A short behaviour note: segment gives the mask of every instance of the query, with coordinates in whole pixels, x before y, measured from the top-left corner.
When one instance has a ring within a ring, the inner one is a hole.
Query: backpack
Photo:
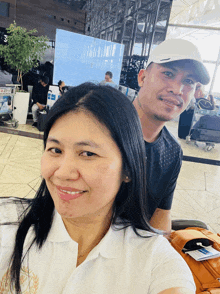
[[[188,265],[192,272],[196,286],[196,294],[220,294],[220,257],[215,258],[202,261],[197,261],[187,254],[183,252],[184,248],[190,250],[194,250],[202,248],[195,243],[201,242],[203,246],[212,245],[212,247],[218,251],[220,251],[220,234],[215,234],[208,230],[202,228],[194,227],[190,227],[183,230],[173,231],[170,236],[170,243],[184,259]]]

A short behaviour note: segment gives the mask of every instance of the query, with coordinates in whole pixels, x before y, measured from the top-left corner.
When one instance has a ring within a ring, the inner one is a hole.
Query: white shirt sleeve
[[[150,289],[149,294],[157,294],[162,291],[171,288],[176,287],[180,287],[187,288],[195,292],[196,288],[192,274],[188,266],[184,260],[181,256],[169,243],[166,238],[161,236],[158,240],[157,244],[155,244],[152,261],[152,272]]]

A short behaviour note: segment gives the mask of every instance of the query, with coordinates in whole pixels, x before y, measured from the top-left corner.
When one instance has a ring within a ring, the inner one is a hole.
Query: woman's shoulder
[[[114,232],[115,231],[121,231],[120,236],[121,234],[121,238],[123,238],[123,245],[128,248],[131,248],[128,250],[136,250],[137,246],[139,249],[137,250],[142,251],[147,251],[153,249],[151,248],[156,248],[161,246],[164,242],[167,243],[167,240],[161,235],[146,230],[136,229],[131,226],[124,227],[124,226],[120,224],[121,225],[116,225],[112,227]]]
[[[31,201],[31,199],[27,199],[15,197],[1,197],[0,200],[0,225],[6,223],[14,223],[19,222],[24,213],[28,207]]]

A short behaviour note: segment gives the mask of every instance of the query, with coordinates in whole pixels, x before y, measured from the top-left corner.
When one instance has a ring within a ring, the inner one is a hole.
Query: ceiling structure
[[[200,2],[200,0],[173,0],[172,8],[170,18],[170,22],[172,22],[172,19],[177,17],[178,15],[179,14],[183,12],[184,10],[188,9],[193,5]]]
[[[124,45],[124,56],[123,60],[120,84],[126,85],[133,89],[139,88],[136,80],[134,81],[133,77],[140,69],[144,67],[149,55],[152,45],[156,45],[160,43],[165,39],[167,30],[170,13],[172,4],[172,0],[92,0],[88,0],[84,8],[87,13],[85,34],[89,36],[122,44]]]
[[[166,38],[180,38],[188,40],[197,45],[201,53],[204,62],[209,72],[211,79],[210,83],[205,88],[206,91],[210,93],[220,93],[220,87],[218,82],[220,78],[220,70],[219,66],[220,52],[220,0],[173,0],[173,3]]]

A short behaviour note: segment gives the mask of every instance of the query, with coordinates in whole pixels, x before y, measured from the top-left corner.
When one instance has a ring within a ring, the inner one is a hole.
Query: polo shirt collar
[[[104,257],[107,258],[118,258],[122,253],[123,248],[124,236],[125,233],[123,229],[121,230],[116,230],[115,227],[117,226],[111,226],[104,237],[103,238],[99,243],[90,253],[88,257],[94,258],[98,256],[99,254]],[[54,215],[52,225],[50,231],[48,235],[47,241],[52,242],[60,243],[61,242],[72,242],[78,245],[69,235],[67,231],[60,215],[55,208],[54,213]],[[118,225],[117,228],[119,227]]]
[[[62,219],[60,215],[57,211],[58,210],[54,209],[54,214],[51,228],[49,232],[47,240],[51,242],[57,242],[55,243],[66,242],[74,242],[69,235],[66,229]]]

